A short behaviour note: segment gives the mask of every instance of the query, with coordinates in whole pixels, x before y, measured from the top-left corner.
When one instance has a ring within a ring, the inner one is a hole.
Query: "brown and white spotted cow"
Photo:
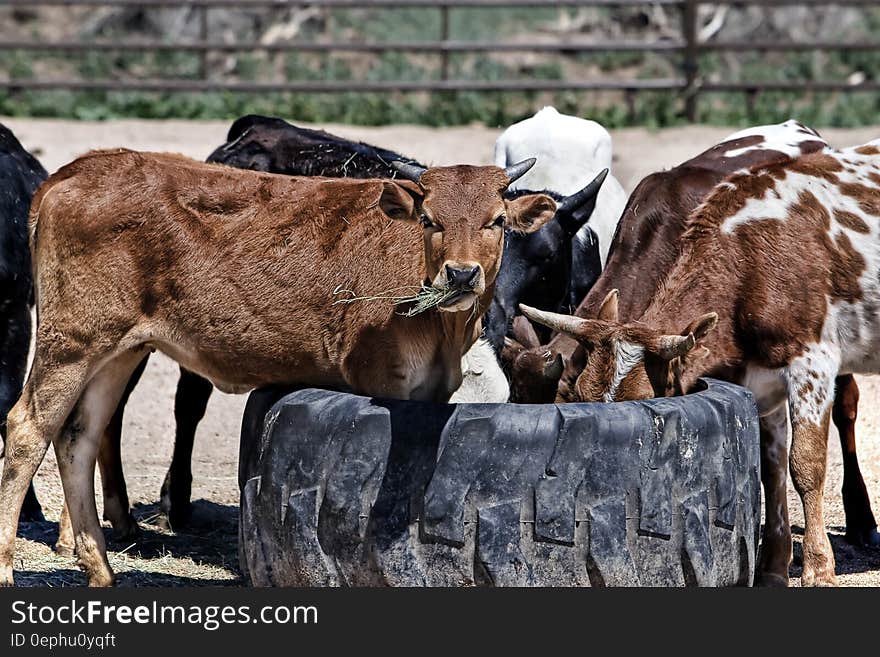
[[[699,376],[713,376],[741,383],[753,390],[767,432],[762,433],[762,479],[765,487],[766,519],[763,537],[761,577],[765,583],[787,584],[792,545],[786,498],[786,463],[803,504],[806,519],[802,580],[805,585],[835,585],[834,557],[825,529],[822,505],[830,414],[838,373],[880,373],[880,142],[840,151],[827,149],[773,166],[748,169],[727,177],[689,218],[680,253],[667,279],[637,321],[619,322],[616,290],[608,294],[599,311],[599,319],[583,319],[522,308],[529,318],[573,336],[584,348],[584,368],[577,378],[562,376],[557,401],[615,401],[673,395],[693,390]],[[786,407],[789,411],[792,429],[791,454],[787,450]]]
[[[720,181],[741,168],[781,164],[801,155],[827,148],[828,144],[813,130],[793,120],[778,124],[752,127],[729,136],[722,142],[670,170],[653,173],[641,181],[627,202],[604,271],[574,314],[586,318],[595,317],[603,300],[612,289],[620,290],[619,313],[624,321],[634,320],[644,312],[678,257],[688,217]],[[508,340],[504,350],[505,364],[511,380],[511,401],[526,403],[551,403],[555,397],[564,362],[569,377],[579,375],[583,354],[576,341],[560,332],[546,345],[535,344],[536,337],[520,323],[519,328],[518,340]],[[843,374],[837,378],[832,418],[838,430],[844,459],[843,500],[846,517],[846,537],[852,544],[880,545],[880,536],[857,459],[855,433],[859,391],[852,374]]]

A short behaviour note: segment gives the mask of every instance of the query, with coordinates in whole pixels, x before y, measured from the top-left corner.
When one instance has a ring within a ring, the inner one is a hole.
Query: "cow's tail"
[[[38,283],[37,260],[37,235],[40,210],[45,194],[52,185],[50,183],[51,178],[43,182],[36,191],[33,197],[30,208],[28,222],[28,240],[31,259],[31,270],[32,276],[31,297],[30,304],[36,307],[38,299]]]
[[[58,183],[72,176],[73,172],[69,170],[65,171],[69,167],[64,167],[44,181],[38,188],[33,196],[29,212],[28,229],[28,238],[31,257],[32,281],[32,304],[38,307],[39,295],[38,262],[37,248],[38,244],[38,232],[40,216],[44,209],[43,203],[49,191]]]

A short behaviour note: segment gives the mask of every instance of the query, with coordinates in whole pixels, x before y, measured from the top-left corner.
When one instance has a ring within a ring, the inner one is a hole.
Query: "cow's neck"
[[[492,299],[493,287],[490,286],[478,300],[479,305],[474,312],[466,311],[451,313],[436,311],[439,317],[442,334],[432,367],[439,367],[444,374],[439,377],[438,386],[431,395],[435,401],[446,402],[455,390],[461,385],[463,378],[461,359],[477,339],[480,330],[482,314]]]
[[[692,321],[707,313],[718,313],[719,323],[700,343],[708,349],[708,354],[700,354],[699,358],[685,359],[681,371],[681,384],[685,392],[690,391],[700,376],[729,376],[739,367],[742,356],[734,340],[732,322],[736,307],[736,293],[743,288],[738,279],[741,275],[711,243],[705,244],[708,237],[703,237],[704,244],[696,243],[686,245],[665,283],[659,289],[655,298],[637,322],[670,334],[681,334]]]
[[[477,305],[473,310],[451,313],[439,312],[440,315],[445,347],[453,347],[460,350],[459,358],[472,346],[478,336],[478,330],[481,325],[481,319],[492,301],[495,287],[494,282],[487,286],[485,292],[476,301]]]

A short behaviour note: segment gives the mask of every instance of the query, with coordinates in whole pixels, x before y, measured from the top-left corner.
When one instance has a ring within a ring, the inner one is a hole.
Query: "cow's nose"
[[[461,289],[473,289],[479,278],[479,267],[458,268],[447,265],[445,267],[448,286],[452,288]]]

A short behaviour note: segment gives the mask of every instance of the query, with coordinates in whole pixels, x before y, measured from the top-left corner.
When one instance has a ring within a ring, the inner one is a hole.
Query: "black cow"
[[[390,163],[399,162],[420,166],[417,162],[394,152],[340,138],[325,132],[301,128],[276,118],[251,115],[236,120],[228,131],[227,142],[208,156],[208,161],[238,167],[288,175],[363,178],[393,178],[398,174]],[[505,298],[505,308],[516,308],[518,302],[530,299],[540,308],[549,308],[540,298],[544,295],[553,300],[550,308],[558,308],[557,300],[567,299],[572,239],[591,214],[603,176],[582,191],[568,198],[553,195],[559,202],[558,218],[529,236],[507,233],[504,260],[496,280],[496,297]],[[196,427],[204,415],[213,388],[210,382],[182,368],[175,399],[176,438],[172,462],[162,487],[160,506],[165,519],[173,526],[186,522],[190,513],[191,457]],[[99,462],[104,483],[105,515],[108,497],[113,499],[112,509],[125,508],[125,514],[108,516],[117,534],[127,538],[136,531],[136,525],[128,513],[128,502],[119,454],[123,410],[128,397],[143,371],[145,361],[134,374],[106,435]],[[510,317],[495,311],[495,329],[487,328],[487,332],[496,336],[493,345],[499,354]],[[513,192],[512,197],[526,192]]]
[[[577,257],[586,274],[595,270],[594,283],[602,269],[597,241],[593,232],[589,231],[594,247],[595,263],[587,264],[583,248],[576,248],[576,235],[589,219],[595,207],[597,194],[608,173],[607,169],[602,172],[584,189],[567,198],[548,190],[530,190],[520,189],[505,193],[505,197],[512,198],[535,193],[547,194],[557,201],[556,217],[536,232],[527,235],[506,231],[504,256],[497,280],[494,298],[484,318],[485,336],[498,354],[502,352],[505,336],[509,334],[514,317],[519,313],[518,304],[532,298],[540,309],[567,308],[571,302],[571,283],[574,258]]]
[[[359,142],[349,141],[323,131],[303,128],[292,125],[281,119],[256,115],[249,115],[238,119],[231,126],[225,143],[208,156],[207,161],[226,164],[238,168],[300,176],[319,176],[341,178],[394,178],[397,174],[392,162],[418,163],[397,153]]]
[[[3,223],[0,229],[0,432],[5,442],[7,414],[20,395],[26,370],[32,328],[31,309],[33,302],[33,284],[30,251],[28,240],[28,215],[33,194],[48,175],[42,166],[20,143],[8,128],[0,124],[0,219]],[[31,484],[22,509],[21,521],[44,520],[41,507]]]

